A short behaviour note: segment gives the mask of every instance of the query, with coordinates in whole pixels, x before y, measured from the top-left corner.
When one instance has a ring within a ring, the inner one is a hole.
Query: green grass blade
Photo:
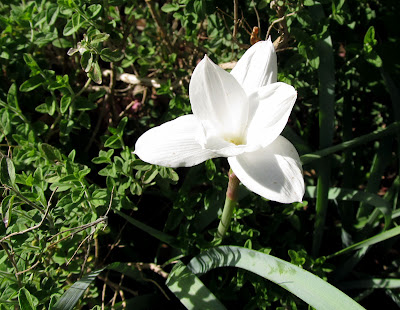
[[[290,141],[295,147],[299,154],[299,155],[306,154],[311,152],[311,149],[306,143],[291,127],[288,126],[287,125],[281,134],[282,135]]]
[[[166,282],[168,287],[176,296],[187,309],[205,309],[222,310],[226,309],[222,303],[208,290],[195,274],[192,273],[189,268],[179,261],[172,270]]]
[[[399,235],[400,233],[400,226],[396,227],[376,235],[372,237],[352,245],[335,253],[328,256],[327,257],[327,258],[331,258],[345,253],[351,251],[356,250],[373,245],[377,243],[381,242]]]
[[[52,310],[71,310],[75,308],[75,306],[87,288],[91,283],[105,268],[100,269],[90,273],[75,283],[66,291],[52,308]]]
[[[335,73],[332,40],[327,28],[320,34],[321,38],[316,43],[315,47],[319,57],[320,63],[318,68],[319,88],[319,128],[320,132],[319,141],[319,145],[321,149],[328,147],[332,144],[334,129],[334,115],[335,93]],[[318,254],[322,240],[328,204],[328,194],[330,183],[331,168],[329,159],[325,159],[319,164],[318,175],[316,209],[316,215],[314,228],[312,252],[315,257]],[[314,20],[320,24],[324,22],[325,16],[322,5],[316,1],[310,8],[310,15]]]
[[[302,164],[305,165],[310,163],[316,160],[319,160],[334,153],[341,151],[347,150],[367,143],[376,140],[380,139],[387,136],[392,135],[399,133],[400,127],[400,122],[394,122],[385,128],[374,131],[370,133],[353,139],[336,145],[334,146],[328,147],[313,153],[305,154],[300,157]]]
[[[367,185],[365,191],[371,193],[377,193],[381,184],[382,178],[384,174],[386,167],[390,164],[392,144],[392,138],[386,138],[379,142],[379,147],[374,157],[372,165],[370,171]],[[363,202],[361,202],[357,213],[357,217],[360,218],[368,216],[372,212],[371,207]]]
[[[381,212],[384,217],[385,221],[385,229],[387,229],[391,222],[392,215],[390,203],[386,200],[375,194],[365,192],[351,189],[339,188],[331,188],[328,193],[328,199],[331,200],[356,201],[363,202],[373,206],[377,208]],[[316,186],[306,186],[306,197],[315,198],[316,196]]]
[[[392,215],[392,219],[396,219],[394,218],[400,217],[400,209],[396,209],[398,210],[393,211]]]
[[[315,258],[318,254],[322,241],[326,217],[328,204],[328,195],[330,183],[330,162],[325,162],[320,165],[318,180],[317,184],[316,207],[316,214],[314,228],[313,236],[312,253]]]
[[[348,310],[365,309],[345,294],[330,284],[309,272],[292,264],[275,257],[259,252],[245,248],[234,246],[221,246],[202,253],[191,260],[187,267],[195,274],[201,275],[213,269],[221,267],[232,267],[241,268],[254,273],[275,283],[292,293],[313,307],[320,310],[331,310],[344,309]]]
[[[330,279],[331,279],[332,283],[337,283],[347,276],[353,271],[355,267],[366,254],[368,252],[369,248],[370,247],[364,247],[357,251],[348,258],[343,264],[338,267],[340,268],[335,269],[331,275]]]
[[[155,229],[137,220],[136,220],[129,216],[117,210],[114,212],[116,213],[125,219],[130,223],[140,229],[144,231],[163,242],[164,242],[174,247],[179,247],[178,245],[178,241],[173,237],[165,233]]]
[[[393,213],[394,212],[396,211],[398,199],[400,191],[400,177],[398,174],[394,180],[391,186],[385,194],[384,196],[385,200],[390,201],[392,205],[393,209]]]
[[[388,278],[384,279],[378,278],[373,278],[369,279],[365,279],[345,282],[338,284],[342,290],[343,289],[364,289],[368,288],[381,289],[389,289],[400,288],[400,279],[392,279]]]
[[[384,213],[385,221],[385,225],[384,229],[387,229],[389,224],[388,217],[390,216],[392,220],[400,216],[400,209],[394,210],[397,204],[397,198],[399,190],[400,184],[400,178],[396,177],[392,185],[386,193],[383,199],[376,195],[372,195],[371,202],[378,202],[378,204],[370,203],[376,207],[377,207],[370,215],[368,219],[365,223],[365,227],[373,227],[376,222],[376,218],[378,218],[380,212]],[[368,251],[368,247],[364,247],[357,251],[338,268],[334,270],[331,277],[332,281],[336,283],[348,275],[365,255]],[[382,207],[378,208],[380,203],[379,204],[379,200],[383,202]],[[363,234],[370,233],[364,229]],[[369,194],[366,195],[370,196]]]
[[[353,153],[351,149],[346,149],[342,154],[343,162],[342,167],[342,171],[343,177],[342,186],[346,188],[352,188],[356,186],[354,176],[355,171]],[[355,218],[355,211],[353,207],[353,202],[344,202],[338,205],[338,209],[342,224],[342,243],[347,243],[348,241],[344,237],[348,231],[351,231]],[[352,102],[350,98],[343,97],[344,101],[342,105],[343,112],[342,113],[342,123],[343,128],[342,133],[343,141],[350,141],[353,137],[353,121]]]
[[[394,290],[386,289],[385,292],[393,301],[400,309],[400,296],[398,294],[397,290]]]

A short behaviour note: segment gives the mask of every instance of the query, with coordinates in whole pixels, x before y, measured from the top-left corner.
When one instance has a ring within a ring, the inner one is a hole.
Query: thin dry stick
[[[238,30],[238,0],[233,0],[234,4],[234,24],[233,35],[233,40],[236,41],[236,38]]]
[[[81,268],[80,279],[83,275],[85,266],[89,257],[91,245],[89,240],[88,246],[87,244],[87,249],[84,259],[84,261]]]
[[[121,241],[121,239],[122,231],[124,230],[128,223],[126,220],[124,224],[118,233],[117,237],[115,239],[116,241],[111,245],[110,249],[106,255],[105,256],[102,263],[104,264],[106,260],[111,253],[113,249],[117,246],[118,246]],[[133,213],[133,211],[131,211],[130,215],[134,214]]]
[[[126,305],[127,306],[124,294],[124,292],[121,288],[121,290],[119,290],[120,298],[121,296],[122,305],[123,309],[126,309]]]
[[[157,287],[165,297],[168,300],[170,300],[169,296],[166,293],[157,282],[151,279],[149,279],[145,277],[144,276],[142,272],[141,275],[141,276],[144,281],[152,283],[157,286]]]
[[[88,151],[91,147],[96,137],[96,136],[100,129],[102,121],[103,120],[106,113],[106,107],[110,90],[109,91],[108,86],[106,89],[107,93],[104,98],[100,103],[101,104],[102,104],[98,118],[94,129],[87,145],[84,152],[87,153]]]
[[[126,93],[135,87],[132,85],[128,85],[128,86],[122,89],[115,89],[114,91],[115,93],[119,93],[121,94],[116,94],[116,96],[124,96],[125,94]],[[104,71],[103,72],[104,74]]]
[[[165,278],[169,277],[168,276],[168,274],[162,270],[160,266],[152,263],[135,263],[136,268],[140,271],[142,271],[144,269],[149,269],[164,277]],[[157,282],[151,279],[145,278],[142,272],[141,272],[141,276],[144,281],[150,282],[157,286],[158,288],[166,298],[167,300],[171,300],[170,299],[166,293]]]
[[[73,258],[77,253],[81,247],[85,242],[87,240],[91,237],[92,237],[95,231],[95,228],[94,230],[92,226],[92,230],[91,233],[82,240],[78,247],[75,251],[71,258],[70,258],[66,264],[66,266],[68,266]],[[84,267],[84,264],[83,265]]]
[[[102,310],[106,309],[105,308],[105,294],[107,286],[107,283],[109,271],[107,271],[107,272],[104,279],[106,280],[103,280],[104,282],[102,290],[101,300],[102,302],[102,307],[101,305]],[[100,276],[99,278],[101,279]]]
[[[143,263],[139,262],[141,263],[134,263],[135,267],[139,270],[148,269],[156,273],[166,279],[167,279],[169,274],[162,269],[161,266],[153,263]],[[127,265],[131,265],[130,263]]]
[[[138,292],[136,291],[134,291],[124,286],[122,286],[118,287],[118,285],[109,280],[108,277],[105,278],[101,276],[98,276],[98,279],[102,280],[105,284],[109,285],[113,290],[121,289],[127,292],[128,292],[134,296],[138,296]]]
[[[287,17],[295,14],[298,12],[293,12],[285,15],[285,12],[286,8],[281,6],[276,6],[276,9],[275,7],[277,13],[278,19],[273,22],[272,23],[269,28],[267,34],[266,39],[268,38],[271,31],[275,24],[279,23],[279,27],[277,30],[280,35],[273,43],[275,50],[278,52],[285,49],[289,49],[285,46],[287,46],[290,39],[290,34],[289,34],[287,25],[286,20]]]
[[[91,225],[92,229],[88,236],[85,237],[83,241],[79,244],[78,248],[77,248],[72,256],[66,264],[68,266],[70,262],[71,262],[73,258],[77,253],[81,247],[85,242],[87,240],[91,239],[96,231],[96,230],[93,225]],[[110,197],[110,202],[107,210],[104,216],[100,217],[102,218],[106,220],[107,220],[107,216],[110,210],[112,204],[114,188],[113,186]],[[82,272],[88,257],[90,248],[90,244],[89,243],[88,248],[83,265],[82,266]]]
[[[116,300],[117,296],[121,290],[120,289],[121,285],[122,287],[122,282],[124,278],[124,274],[121,274],[121,278],[119,284],[118,283],[118,288],[119,289],[115,290],[114,295],[111,300],[112,300],[111,307],[113,310],[114,308],[114,307]]]
[[[152,0],[145,0],[146,3],[149,9],[151,15],[156,24],[158,30],[162,38],[163,42],[166,46],[169,52],[173,52],[171,51],[173,50],[169,40],[168,39],[167,34],[165,30],[155,9]]]
[[[8,235],[4,237],[0,240],[0,243],[4,241],[9,238],[14,237],[12,236],[23,234],[27,232],[31,231],[40,227],[43,223],[47,216],[51,205],[51,201],[54,194],[57,191],[58,187],[52,192],[50,199],[49,197],[49,199],[47,207],[40,223],[36,225],[22,231],[15,232]]]
[[[261,26],[259,14],[255,4],[253,0],[252,1],[253,7],[257,18],[257,22],[258,28],[260,31],[261,32]],[[261,37],[261,33],[259,34]]]
[[[12,154],[11,149],[12,147],[8,140],[6,135],[2,129],[0,127],[0,131],[4,137],[7,143],[6,145],[0,144],[2,146],[6,146],[8,147],[7,156],[8,157],[12,158]],[[5,155],[0,152],[1,158],[5,157]]]
[[[99,242],[97,237],[94,238],[95,244],[95,257],[94,266],[97,266],[98,265],[99,253]]]
[[[51,244],[47,247],[47,249],[52,247],[62,241],[88,228],[96,225],[100,223],[105,222],[106,223],[108,219],[107,217],[99,217],[98,219],[88,224],[86,224],[76,227],[71,228],[60,232],[56,234],[47,240],[49,241],[56,237],[57,236],[66,232],[73,231],[71,230],[76,230],[76,231],[71,233],[70,235],[66,236],[59,240]]]
[[[267,32],[266,39],[267,40],[269,36],[271,31],[275,24],[279,23],[283,21],[288,17],[293,15],[297,13],[298,12],[293,12],[291,13],[290,13],[279,18],[273,21],[269,27]]]
[[[22,271],[17,272],[18,275],[22,274],[29,271],[33,269],[38,265],[40,261],[38,260],[37,262],[27,269]]]
[[[112,120],[113,122],[117,120],[118,113],[115,105],[114,96],[114,91],[116,79],[114,67],[113,63],[110,63],[111,72],[110,77],[110,81],[109,88],[110,92],[108,97],[109,105],[111,106],[112,116]]]
[[[234,68],[237,63],[236,61],[231,61],[233,62],[230,62],[219,64],[219,68],[220,67],[225,70],[229,70],[227,69],[232,70]]]
[[[121,241],[121,234],[123,229],[126,227],[127,223],[128,222],[126,222],[121,229],[121,230],[120,230],[115,242],[111,245],[109,252],[107,253],[103,260],[103,264],[111,253],[111,252],[114,248],[118,246]]]
[[[251,35],[252,28],[245,18],[244,17],[242,12],[242,16],[241,23],[243,28],[249,36],[250,35]]]
[[[110,196],[110,200],[108,208],[104,216],[102,217],[107,217],[108,214],[111,208],[113,199],[114,192],[115,186],[113,186]]]
[[[20,281],[19,275],[18,268],[13,255],[8,251],[7,247],[4,243],[0,242],[0,244],[5,251],[8,257],[8,258],[13,266],[15,270],[15,276],[17,280],[18,284],[18,285],[21,289],[22,285],[21,280]]]
[[[79,97],[89,86],[91,82],[91,78],[88,78],[88,79],[84,85],[79,92],[74,95],[74,98]]]
[[[92,226],[96,225],[102,222],[107,222],[108,218],[107,216],[110,210],[112,204],[114,188],[113,186],[112,191],[110,197],[110,202],[107,210],[104,216],[99,217],[98,219],[90,223],[68,229],[60,232],[56,234],[47,240],[49,241],[61,234],[74,230],[78,230],[77,231],[67,236],[48,246],[48,248],[73,235]]]
[[[30,206],[38,210],[43,214],[46,214],[47,219],[48,219],[50,227],[53,228],[54,226],[54,222],[51,216],[47,213],[43,209],[32,202],[20,193],[17,189],[3,185],[3,187],[4,189],[9,190],[16,194],[21,200]]]
[[[136,101],[134,99],[119,115],[119,118],[123,118],[124,116],[135,103],[136,105]],[[148,89],[144,87],[143,92],[141,103],[143,105],[147,96]]]

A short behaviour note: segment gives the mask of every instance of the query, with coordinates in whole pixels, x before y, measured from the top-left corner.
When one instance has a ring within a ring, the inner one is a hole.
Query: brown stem
[[[228,186],[226,194],[227,198],[228,198],[231,200],[236,202],[237,201],[237,197],[238,191],[237,192],[238,186],[240,181],[239,180],[236,176],[232,170],[230,170],[228,174],[229,179]]]
[[[236,41],[236,39],[238,28],[238,0],[234,0],[234,25],[233,34],[232,36],[234,41]]]
[[[169,40],[166,32],[155,9],[154,5],[152,0],[145,0],[146,3],[148,7],[152,17],[155,22],[157,26],[158,31],[160,34],[164,44],[166,45],[169,52],[173,52],[171,51],[173,50]]]
[[[0,242],[0,244],[5,251],[7,255],[9,260],[13,266],[15,270],[15,276],[17,280],[18,284],[18,285],[21,289],[22,285],[22,283],[19,276],[19,272],[14,257],[9,251],[6,244],[2,242]]]

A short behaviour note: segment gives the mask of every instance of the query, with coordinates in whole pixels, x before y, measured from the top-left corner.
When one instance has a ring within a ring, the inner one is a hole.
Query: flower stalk
[[[231,220],[233,211],[237,204],[237,196],[239,185],[239,180],[231,169],[228,174],[229,179],[228,186],[226,194],[226,198],[220,222],[218,227],[217,234],[217,239],[222,239],[225,235],[230,225]]]

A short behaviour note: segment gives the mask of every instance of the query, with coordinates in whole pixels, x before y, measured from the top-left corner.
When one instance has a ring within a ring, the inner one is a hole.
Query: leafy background
[[[398,12],[400,8],[397,0],[377,1],[351,0],[257,1],[175,0],[169,1],[107,0],[5,1],[0,2],[0,137],[1,149],[0,180],[2,184],[0,239],[0,309],[61,309],[59,299],[74,283],[88,287],[81,299],[77,293],[77,309],[184,308],[165,284],[168,274],[179,258],[185,263],[201,252],[219,245],[213,242],[224,200],[229,166],[225,159],[214,159],[189,169],[170,169],[144,163],[133,154],[135,141],[147,129],[191,112],[188,94],[189,75],[205,53],[217,63],[228,68],[249,48],[254,25],[259,27],[258,37],[263,40],[268,33],[277,44],[279,80],[294,86],[299,95],[284,135],[295,144],[301,156],[307,188],[304,202],[284,205],[268,201],[242,188],[231,226],[223,244],[240,246],[278,257],[311,272],[341,289],[368,309],[396,308],[400,306],[398,222],[400,97],[398,85],[400,65],[398,61],[399,41]],[[249,272],[233,268],[211,270],[200,278],[207,288],[228,308],[255,309],[308,309],[306,303],[277,285]]]

